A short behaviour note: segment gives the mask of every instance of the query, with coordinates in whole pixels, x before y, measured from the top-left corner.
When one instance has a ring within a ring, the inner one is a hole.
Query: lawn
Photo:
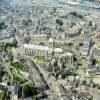
[[[0,100],[2,100],[3,94],[2,90],[1,92],[0,90]]]
[[[18,70],[19,69],[26,72],[27,70],[24,65],[18,62],[14,62],[13,61],[12,66]]]
[[[29,80],[27,80],[22,77],[16,76],[18,75],[14,75],[14,82],[17,83],[22,84],[28,81]]]
[[[9,53],[11,53],[11,47],[7,47],[6,51]]]
[[[16,47],[15,46],[13,43],[8,43],[0,42],[0,52],[7,51],[5,52],[11,53],[11,49]]]
[[[68,63],[66,63],[66,65],[65,63],[63,67],[66,68],[70,67],[72,65]]]
[[[20,69],[16,68],[18,69],[13,70],[15,69],[13,68],[10,69],[12,74],[13,74],[14,82],[17,83],[24,84],[22,83],[27,82],[28,79],[24,76],[20,74]],[[18,72],[16,74],[15,70]]]
[[[48,62],[47,58],[42,56],[39,56],[34,59],[37,60],[39,62],[43,63],[47,63]]]

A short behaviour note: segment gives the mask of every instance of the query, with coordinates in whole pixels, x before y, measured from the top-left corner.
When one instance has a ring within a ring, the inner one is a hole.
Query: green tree
[[[59,19],[56,19],[56,23],[62,26],[63,25],[63,21]]]
[[[27,86],[26,84],[23,88],[23,94],[24,98],[37,95],[38,94],[37,89],[33,86],[27,84]]]
[[[22,22],[24,26],[28,26],[28,21],[27,20],[23,20],[23,22]]]
[[[14,39],[13,42],[13,46],[16,47],[17,47],[17,43],[18,43],[16,39]]]
[[[9,61],[11,65],[13,61],[13,54],[10,52],[8,55]]]

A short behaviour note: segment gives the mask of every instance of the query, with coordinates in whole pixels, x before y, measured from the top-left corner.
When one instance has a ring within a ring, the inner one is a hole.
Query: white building
[[[60,48],[51,48],[47,46],[38,45],[30,44],[24,44],[23,49],[24,47],[24,54],[30,56],[45,56],[49,57],[53,55],[52,54],[57,57],[59,57],[62,53],[63,55],[63,50]]]

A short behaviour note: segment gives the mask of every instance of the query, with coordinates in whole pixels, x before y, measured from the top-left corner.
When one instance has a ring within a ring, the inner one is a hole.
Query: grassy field
[[[24,65],[18,62],[14,62],[13,61],[12,66],[18,70],[19,69],[26,72],[27,70]]]
[[[35,60],[41,63],[47,63],[48,61],[46,58],[46,57],[39,56],[35,58]]]
[[[2,90],[1,92],[0,90],[0,100],[2,100],[3,94]]]

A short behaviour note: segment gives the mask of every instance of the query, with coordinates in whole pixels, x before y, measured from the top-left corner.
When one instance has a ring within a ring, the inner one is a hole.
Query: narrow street
[[[6,64],[4,58],[1,56],[0,56],[3,62],[3,63],[5,66],[6,71],[8,72],[11,79],[13,82],[13,76],[9,68],[8,64]]]

